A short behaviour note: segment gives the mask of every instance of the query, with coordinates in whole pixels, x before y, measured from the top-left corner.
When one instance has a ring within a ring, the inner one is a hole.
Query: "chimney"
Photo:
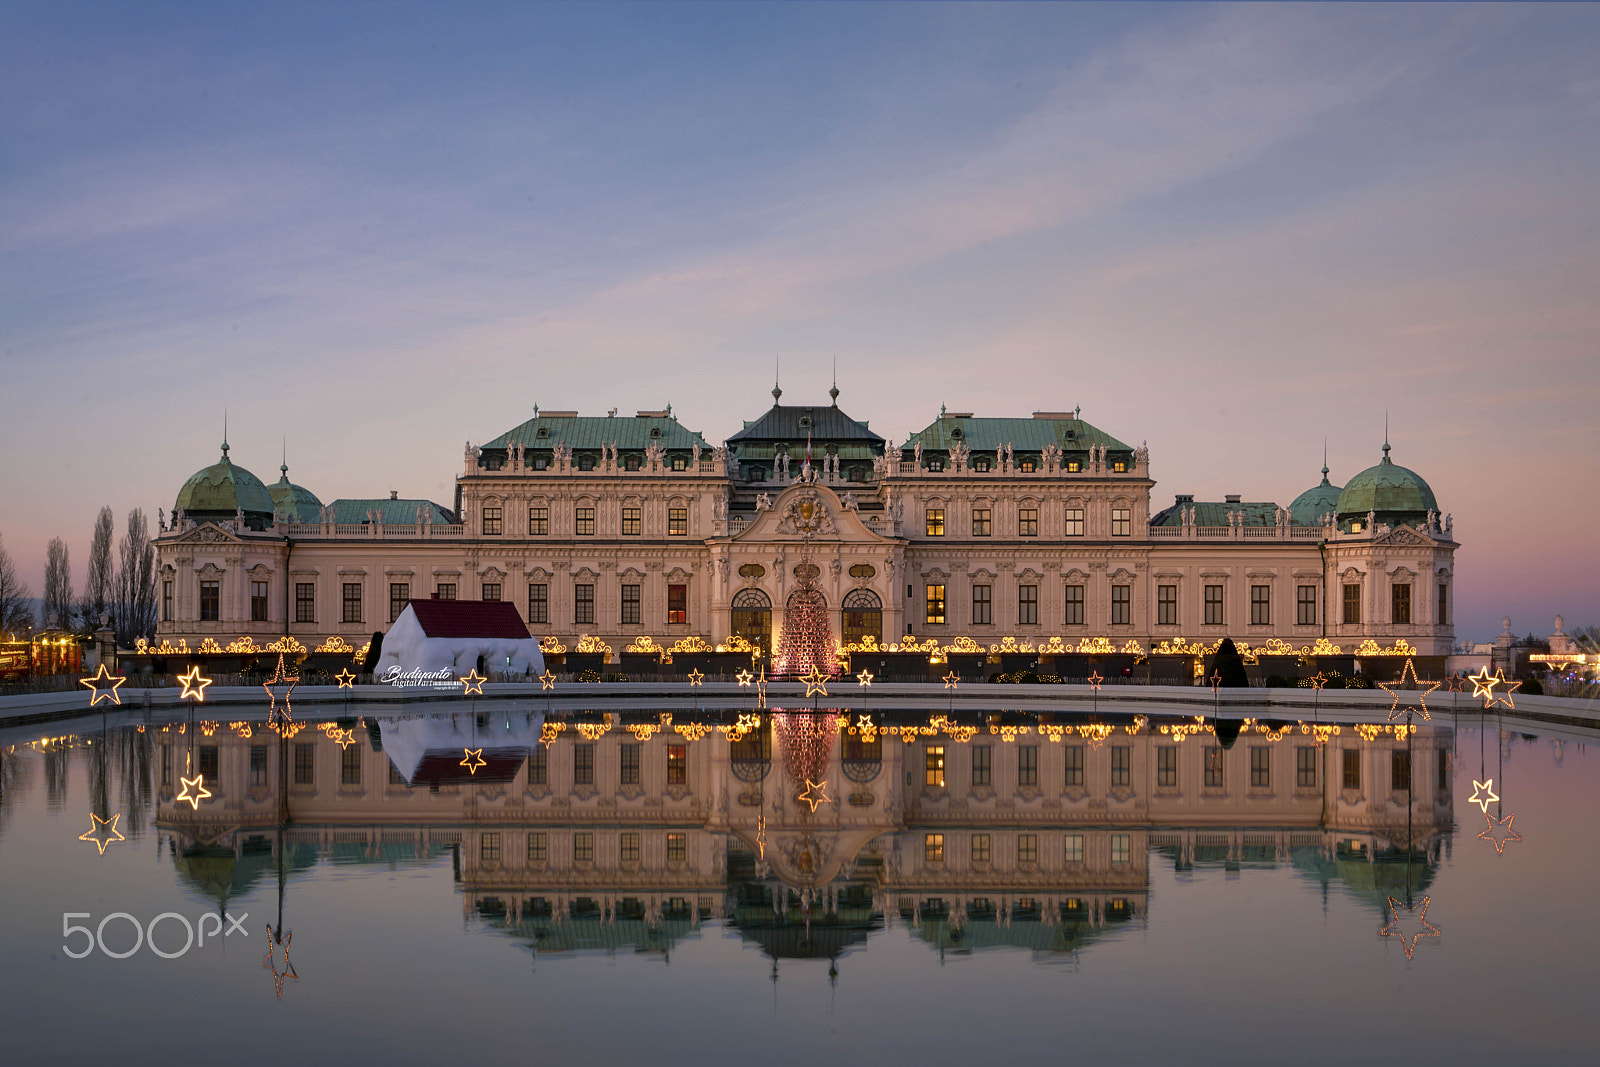
[[[1225,502],[1231,504],[1237,504],[1241,502],[1241,494],[1227,494],[1225,497]]]
[[[1194,494],[1175,494],[1175,505],[1193,504],[1194,500]]]
[[[393,501],[398,499],[398,495],[396,490],[391,490],[389,499]]]

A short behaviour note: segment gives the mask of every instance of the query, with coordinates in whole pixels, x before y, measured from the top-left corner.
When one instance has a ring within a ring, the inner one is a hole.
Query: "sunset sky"
[[[1507,613],[1517,633],[1600,623],[1600,194],[1600,6],[823,5],[11,4],[0,10],[0,538],[37,596],[49,537],[66,537],[81,587],[95,511],[167,508],[188,475],[217,458],[226,407],[233,460],[273,482],[286,436],[291,477],[322,497],[424,495],[450,505],[464,445],[497,436],[543,406],[600,414],[671,405],[683,423],[719,441],[768,407],[776,357],[787,402],[824,402],[836,358],[842,408],[897,442],[935,418],[942,403],[994,417],[1068,408],[1125,441],[1149,443],[1156,509],[1179,493],[1287,502],[1319,479],[1324,438],[1337,483],[1379,460],[1387,411],[1394,460],[1423,474],[1456,524],[1457,638],[1490,639]]]

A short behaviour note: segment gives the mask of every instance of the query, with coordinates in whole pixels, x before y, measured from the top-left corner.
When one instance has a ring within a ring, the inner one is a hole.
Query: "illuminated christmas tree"
[[[773,677],[791,677],[808,674],[815,669],[830,677],[838,672],[838,658],[831,630],[830,615],[825,597],[812,583],[816,566],[803,563],[797,570],[802,575],[801,584],[787,600],[783,630],[778,650],[773,659]]]

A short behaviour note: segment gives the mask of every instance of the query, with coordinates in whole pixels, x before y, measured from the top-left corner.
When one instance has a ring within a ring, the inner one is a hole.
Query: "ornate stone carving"
[[[821,493],[815,490],[807,490],[795,494],[784,507],[777,528],[779,533],[813,536],[833,533],[835,529],[831,516]]]

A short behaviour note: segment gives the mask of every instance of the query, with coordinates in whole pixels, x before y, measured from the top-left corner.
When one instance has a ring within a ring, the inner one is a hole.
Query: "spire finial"
[[[1322,476],[1322,484],[1329,484],[1328,478],[1329,468],[1327,462],[1327,441],[1325,437],[1324,446],[1324,452],[1323,465],[1321,470]]]
[[[284,479],[287,480],[286,447],[286,434],[284,434],[282,440],[283,459],[280,467],[280,471]]]
[[[780,375],[780,357],[775,354],[775,383],[772,392],[774,399],[774,407],[778,406],[782,393],[779,383]]]
[[[227,461],[227,454],[229,450],[228,437],[228,414],[225,406],[224,421],[224,434],[221,448],[223,461]]]
[[[1388,461],[1391,448],[1389,441],[1388,423],[1389,421],[1388,412],[1386,408],[1385,417],[1385,431],[1384,444],[1382,450],[1384,454],[1384,461]]]
[[[837,385],[837,358],[835,354],[833,361],[833,381],[829,393],[833,406],[837,408],[837,399],[839,395],[839,391]]]

